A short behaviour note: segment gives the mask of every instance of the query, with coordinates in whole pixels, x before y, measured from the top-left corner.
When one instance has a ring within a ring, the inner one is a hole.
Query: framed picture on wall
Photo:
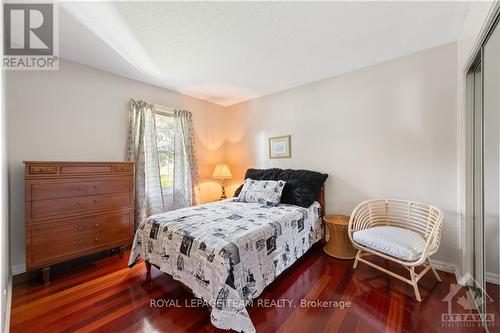
[[[273,159],[282,158],[291,158],[291,135],[275,137],[269,138],[269,158]]]

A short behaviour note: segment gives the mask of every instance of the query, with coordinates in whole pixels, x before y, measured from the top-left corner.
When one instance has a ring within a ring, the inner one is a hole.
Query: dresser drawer
[[[90,180],[81,178],[61,180],[52,179],[44,180],[34,180],[27,182],[26,193],[26,200],[42,200],[64,198],[93,195],[130,192],[132,185],[132,176],[122,176],[124,177],[95,178]]]
[[[27,208],[26,210],[27,216],[30,220],[39,219],[63,217],[109,210],[125,208],[132,208],[133,198],[132,193],[128,193],[108,194],[91,196],[56,199],[31,201],[26,203]]]
[[[69,165],[71,164],[65,165],[64,164],[60,166],[60,171],[61,175],[65,175],[86,174],[109,174],[113,172],[113,164],[105,164],[91,165],[87,164],[83,165]]]
[[[66,256],[87,251],[114,243],[131,241],[131,236],[129,232],[126,233],[116,234],[110,232],[104,231],[99,231],[82,235],[76,238],[64,239],[51,242],[47,242],[32,244],[31,251],[31,262],[35,264],[40,261],[47,261],[62,256]]]
[[[131,162],[65,162],[25,161],[25,177],[31,179],[39,179],[69,177],[82,177],[121,175],[128,174],[132,175],[134,170],[134,164]]]
[[[62,240],[78,240],[82,237],[89,235],[93,236],[102,233],[113,235],[119,235],[127,233],[133,235],[133,214],[128,210],[123,212],[114,212],[93,216],[89,216],[69,219],[58,222],[45,223],[30,228],[31,244],[35,245],[56,242]]]

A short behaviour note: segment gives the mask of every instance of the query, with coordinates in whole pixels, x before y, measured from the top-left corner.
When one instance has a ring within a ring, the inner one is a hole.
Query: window
[[[169,188],[173,187],[174,167],[174,148],[175,126],[174,117],[168,113],[155,110],[155,117],[157,141],[158,155],[159,166],[160,168],[161,184],[163,188]]]

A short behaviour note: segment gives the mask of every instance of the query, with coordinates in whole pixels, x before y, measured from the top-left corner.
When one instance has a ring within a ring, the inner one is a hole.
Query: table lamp
[[[232,178],[232,175],[230,170],[227,164],[225,163],[220,163],[216,165],[216,166],[213,173],[212,178],[222,180],[221,185],[222,189],[221,200],[226,199],[225,188],[225,180],[228,179]]]

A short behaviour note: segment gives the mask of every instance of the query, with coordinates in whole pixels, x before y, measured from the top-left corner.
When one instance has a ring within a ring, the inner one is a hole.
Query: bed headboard
[[[319,196],[318,196],[317,200],[320,204],[321,208],[321,217],[325,216],[325,193],[324,186],[322,186],[320,190]]]

